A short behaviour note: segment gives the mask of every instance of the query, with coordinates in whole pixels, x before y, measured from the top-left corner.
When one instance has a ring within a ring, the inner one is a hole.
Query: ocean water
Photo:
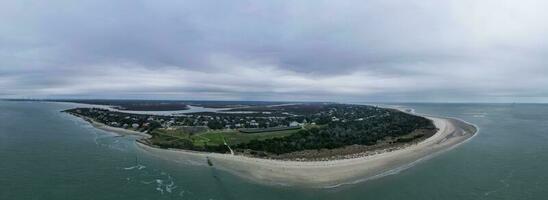
[[[420,113],[457,117],[478,125],[481,131],[473,139],[458,147],[393,175],[365,182],[327,189],[314,189],[301,187],[273,186],[262,185],[201,164],[177,163],[145,153],[136,147],[131,136],[119,137],[94,128],[82,120],[60,112],[72,106],[58,103],[0,101],[0,199],[117,199],[267,199],[427,199],[548,199],[548,105],[538,104],[405,104]]]

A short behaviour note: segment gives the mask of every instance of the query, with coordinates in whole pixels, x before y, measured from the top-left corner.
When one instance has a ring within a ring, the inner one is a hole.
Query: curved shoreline
[[[202,163],[206,166],[208,161],[212,163],[214,167],[253,181],[267,184],[286,185],[296,185],[312,187],[336,187],[341,185],[355,183],[376,178],[395,173],[412,166],[416,163],[430,158],[456,147],[474,136],[478,130],[476,126],[458,119],[433,117],[420,115],[432,120],[439,130],[432,136],[418,143],[400,149],[357,158],[323,161],[289,161],[255,158],[237,155],[188,151],[176,149],[160,149],[137,142],[137,146],[144,151],[163,158],[177,162],[188,163]]]
[[[90,120],[89,123],[94,127],[98,129],[100,129],[104,131],[111,132],[121,135],[135,135],[144,138],[151,138],[152,136],[146,133],[127,129],[109,126],[102,123],[96,121]]]
[[[99,122],[87,117],[75,114],[69,113],[69,114],[85,121],[92,125],[95,128],[108,132],[123,136],[128,135],[135,135],[144,138],[151,138],[152,136],[146,133],[133,130],[130,130],[122,128],[109,126],[103,123]]]

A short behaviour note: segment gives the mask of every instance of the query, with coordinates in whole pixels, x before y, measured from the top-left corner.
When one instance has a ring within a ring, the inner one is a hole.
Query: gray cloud
[[[25,97],[51,98],[70,97],[95,98],[238,99],[267,100],[406,101],[548,101],[547,79],[548,27],[546,23],[548,2],[530,0],[515,2],[458,0],[452,1],[405,1],[401,0],[335,1],[300,1],[296,2],[274,1],[128,1],[83,0],[79,1],[0,1],[0,97],[12,98]]]

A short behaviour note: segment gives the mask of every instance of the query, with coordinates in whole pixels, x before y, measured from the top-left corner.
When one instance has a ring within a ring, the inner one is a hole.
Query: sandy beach
[[[122,128],[114,127],[106,125],[105,124],[94,121],[89,121],[91,125],[95,127],[96,128],[106,131],[115,133],[121,135],[134,135],[146,138],[150,138],[152,136],[148,134],[143,132],[135,131]]]
[[[426,117],[432,120],[439,130],[431,137],[423,141],[404,148],[386,152],[379,152],[373,155],[358,158],[324,161],[288,161],[254,158],[237,155],[199,152],[171,149],[160,149],[137,143],[145,151],[172,161],[183,163],[202,163],[206,166],[209,158],[214,167],[257,182],[268,184],[291,185],[297,185],[311,187],[335,187],[340,185],[353,183],[375,178],[394,173],[411,166],[418,162],[455,147],[473,136],[477,130],[474,126],[460,120],[432,117]]]
[[[119,135],[134,135],[139,136],[145,138],[149,138],[152,136],[146,133],[127,129],[109,126],[105,124],[96,121],[88,117],[83,116],[79,115],[71,114],[86,121],[96,128]]]

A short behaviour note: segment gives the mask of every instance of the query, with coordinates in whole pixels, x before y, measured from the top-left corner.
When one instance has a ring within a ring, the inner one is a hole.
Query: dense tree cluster
[[[297,133],[287,137],[264,140],[254,140],[248,143],[240,144],[233,148],[240,149],[248,149],[276,154],[280,154],[313,149],[333,149],[355,144],[366,145],[373,145],[386,136],[395,137],[406,135],[417,129],[433,129],[435,128],[430,120],[420,117],[407,114],[399,111],[387,110],[388,114],[372,117],[366,120],[335,121],[329,122],[326,127],[320,128],[303,129]]]

